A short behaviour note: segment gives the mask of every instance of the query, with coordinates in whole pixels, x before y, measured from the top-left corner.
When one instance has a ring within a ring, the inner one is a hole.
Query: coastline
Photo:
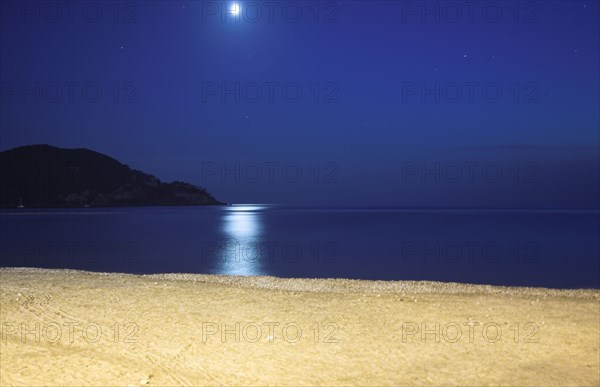
[[[0,321],[2,325],[0,385],[118,385],[544,385],[600,385],[600,290],[570,289],[523,288],[422,281],[374,281],[331,279],[292,279],[190,274],[141,275],[24,268],[0,268]]]
[[[113,272],[99,272],[70,269],[50,269],[26,267],[0,267],[0,274],[5,273],[38,273],[43,274],[107,276],[115,278],[128,277],[187,282],[212,284],[238,287],[287,291],[338,293],[377,293],[400,294],[404,293],[419,294],[450,294],[465,295],[469,294],[514,296],[518,295],[542,297],[555,296],[600,300],[600,289],[583,288],[573,289],[564,289],[540,287],[507,286],[421,280],[370,280],[339,278],[289,278],[270,276],[246,276],[211,274],[175,273],[147,274],[136,274]]]

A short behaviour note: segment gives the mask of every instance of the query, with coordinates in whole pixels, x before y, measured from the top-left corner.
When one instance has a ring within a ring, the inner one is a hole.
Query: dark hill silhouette
[[[153,176],[133,169],[106,155],[87,149],[66,149],[45,145],[31,145],[0,152],[0,208],[15,207],[22,201],[25,207],[35,207],[132,206],[175,205],[214,205],[223,204],[218,201],[204,189],[182,182],[164,183]]]

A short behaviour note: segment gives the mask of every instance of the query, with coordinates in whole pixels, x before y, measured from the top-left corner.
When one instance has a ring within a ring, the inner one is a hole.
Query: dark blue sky
[[[239,1],[238,21],[230,12],[234,2],[191,1],[99,2],[95,8],[85,1],[73,9],[61,2],[9,2],[2,3],[0,149],[38,143],[95,149],[167,181],[179,179],[203,186],[224,202],[356,205],[597,208],[600,195],[599,3],[595,1],[474,1],[471,8],[463,2],[375,1],[314,2],[310,1]]]

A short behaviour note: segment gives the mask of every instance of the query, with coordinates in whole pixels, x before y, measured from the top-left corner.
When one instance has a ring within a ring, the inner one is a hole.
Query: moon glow
[[[231,13],[235,16],[238,16],[240,13],[240,6],[237,2],[233,4],[230,9]]]

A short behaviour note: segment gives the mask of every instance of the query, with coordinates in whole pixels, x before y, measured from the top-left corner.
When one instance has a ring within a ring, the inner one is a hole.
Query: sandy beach
[[[467,385],[572,385],[589,386],[600,385],[600,290],[557,290],[417,282],[281,279],[269,277],[237,277],[198,275],[157,275],[143,276],[72,271],[0,268],[0,320],[1,324],[0,385],[291,385]]]

